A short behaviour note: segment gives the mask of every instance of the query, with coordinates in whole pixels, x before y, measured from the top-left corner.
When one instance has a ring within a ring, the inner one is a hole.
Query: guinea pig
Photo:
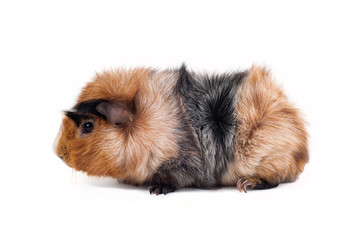
[[[240,191],[252,189],[267,189],[277,187],[280,183],[293,182],[298,178],[309,158],[308,149],[308,136],[303,119],[299,111],[288,100],[282,89],[277,86],[271,74],[266,68],[253,65],[249,70],[220,74],[201,74],[189,71],[184,64],[180,68],[162,71],[149,68],[119,69],[96,74],[95,78],[84,87],[73,108],[65,112],[56,143],[56,153],[68,166],[92,176],[110,176],[128,184],[148,186],[151,194],[166,194],[185,187],[203,188],[207,189],[225,186],[236,186]]]

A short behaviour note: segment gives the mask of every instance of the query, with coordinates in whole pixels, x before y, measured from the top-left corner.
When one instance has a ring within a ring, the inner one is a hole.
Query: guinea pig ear
[[[96,106],[96,110],[101,114],[106,117],[107,122],[111,124],[119,124],[130,121],[130,113],[127,107],[121,103],[117,103],[104,101],[100,103]]]

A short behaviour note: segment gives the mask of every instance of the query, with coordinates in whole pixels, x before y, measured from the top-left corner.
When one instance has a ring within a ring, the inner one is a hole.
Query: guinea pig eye
[[[94,127],[94,123],[89,121],[87,121],[83,123],[82,128],[82,133],[87,134],[91,133],[92,132]]]

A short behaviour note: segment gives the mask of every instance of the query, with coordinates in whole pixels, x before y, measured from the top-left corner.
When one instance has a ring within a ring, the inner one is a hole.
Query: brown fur
[[[246,78],[238,91],[238,102],[236,108],[236,114],[238,122],[238,126],[236,134],[236,159],[228,168],[228,172],[223,176],[222,183],[225,185],[235,185],[239,179],[261,178],[271,184],[294,181],[303,170],[305,165],[308,161],[307,136],[304,126],[304,121],[301,117],[297,109],[291,106],[283,92],[274,82],[269,72],[264,68],[253,66],[249,71]]]
[[[147,180],[162,163],[178,155],[176,127],[178,123],[177,114],[178,101],[169,95],[176,82],[176,74],[152,71],[148,69],[140,68],[128,71],[118,70],[97,74],[94,80],[86,85],[79,97],[77,103],[99,99],[121,102],[131,106],[136,112],[130,121],[120,126],[112,125],[99,117],[93,116],[96,120],[94,131],[90,136],[82,136],[76,126],[68,117],[64,117],[61,132],[57,147],[57,155],[61,156],[66,163],[77,170],[84,171],[89,175],[100,176],[110,176],[130,183],[141,184]]]

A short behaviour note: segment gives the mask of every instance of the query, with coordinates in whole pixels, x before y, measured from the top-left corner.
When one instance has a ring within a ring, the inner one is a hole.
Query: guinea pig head
[[[56,153],[67,165],[77,170],[85,172],[89,175],[100,176],[108,176],[117,177],[120,170],[114,162],[114,159],[110,158],[111,154],[106,154],[106,151],[112,151],[111,138],[116,138],[117,141],[121,140],[121,136],[131,122],[134,114],[131,104],[121,102],[117,102],[101,99],[82,102],[77,104],[71,111],[66,111],[59,134],[59,139],[57,140]]]
[[[168,161],[178,156],[179,152],[178,130],[180,125],[179,111],[177,98],[172,94],[175,87],[177,75],[171,72],[164,73],[142,68],[137,69],[108,71],[96,75],[95,79],[87,84],[83,89],[73,109],[65,112],[56,147],[56,154],[68,165],[76,170],[85,172],[89,175],[96,176],[109,176],[132,183],[145,183],[154,173],[158,168]]]

